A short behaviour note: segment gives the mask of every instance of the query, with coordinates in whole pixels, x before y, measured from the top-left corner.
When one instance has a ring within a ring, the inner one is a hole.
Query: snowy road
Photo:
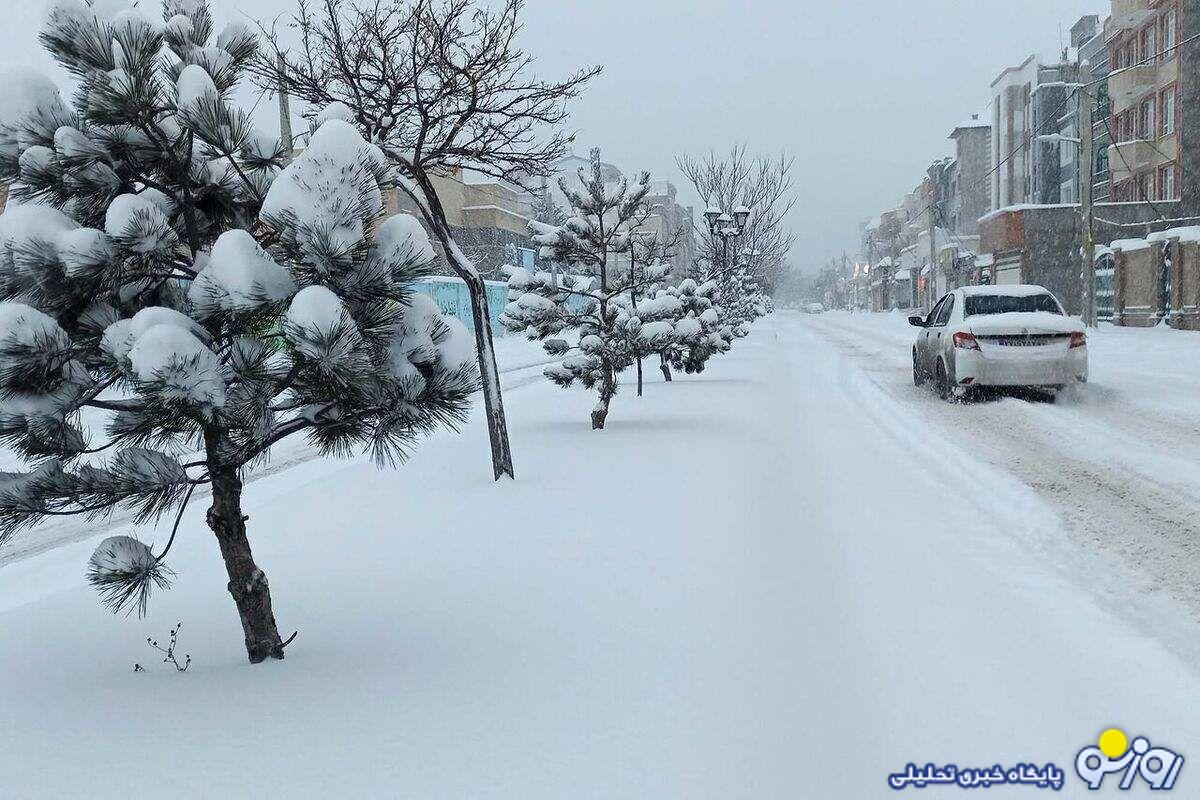
[[[1194,616],[1187,586],[1186,532],[1168,537],[1172,524],[1195,525],[1187,499],[1151,513],[1137,506],[1190,494],[1185,448],[1198,432],[1168,407],[1141,408],[1125,373],[1109,378],[1097,367],[1096,394],[1059,407],[1010,401],[975,406],[944,406],[910,386],[902,332],[888,319],[778,314],[704,376],[649,386],[644,400],[622,391],[604,434],[587,431],[588,397],[534,383],[507,396],[520,482],[490,484],[479,415],[463,437],[439,436],[396,474],[357,464],[306,463],[255,483],[247,499],[256,553],[270,576],[282,627],[302,630],[285,663],[245,667],[220,564],[199,513],[190,513],[176,549],[180,584],[155,600],[145,622],[111,618],[79,580],[90,543],[74,544],[0,568],[1,772],[17,796],[391,796],[421,798],[869,798],[894,796],[885,780],[909,761],[978,765],[1053,761],[1069,773],[1061,798],[1088,796],[1070,766],[1076,752],[1112,724],[1200,758]],[[186,675],[128,672],[146,653],[138,639],[179,621],[196,664]],[[1063,419],[1081,433],[1100,426],[1123,443],[1068,446]],[[1190,762],[1179,779],[1178,796],[1200,796]],[[1124,490],[1131,506],[1094,488],[1103,480]],[[904,794],[955,798],[962,791],[929,789]],[[1146,417],[1121,427],[1122,403]],[[1028,787],[987,797],[1039,796]],[[1114,477],[1126,463],[1140,468],[1126,481]],[[1143,591],[1161,573],[1163,592]]]
[[[1200,621],[1200,412],[1200,335],[1161,329],[1149,331],[1105,327],[1091,335],[1092,382],[1084,391],[1064,395],[1055,405],[1011,399],[961,406],[942,404],[931,393],[912,387],[910,352],[914,331],[899,315],[860,315],[830,314],[805,320],[812,332],[867,375],[875,393],[917,415],[929,434],[947,440],[980,460],[1011,475],[1057,513],[1067,535],[1063,540],[1044,544],[1061,546],[1055,557],[1070,560],[1090,551],[1105,554],[1125,569],[1124,581],[1137,584],[1135,595],[1165,594],[1188,608],[1188,616]],[[1200,664],[1200,645],[1190,638],[1176,642],[1184,657]],[[1130,593],[1116,590],[1111,599],[1119,606],[1127,605]],[[1107,564],[1087,578],[1103,586]],[[1074,565],[1083,575],[1089,564]]]

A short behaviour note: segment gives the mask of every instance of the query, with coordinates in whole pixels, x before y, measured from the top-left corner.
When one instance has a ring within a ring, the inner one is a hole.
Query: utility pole
[[[926,282],[926,286],[924,307],[926,311],[931,310],[935,294],[940,291],[938,284],[938,277],[940,270],[940,266],[937,261],[936,228],[938,201],[937,195],[938,191],[936,183],[931,183],[931,190],[932,198],[929,209],[930,267],[930,274],[929,279],[933,284],[933,292],[930,291],[929,281]]]
[[[1088,327],[1097,327],[1095,252],[1093,209],[1094,157],[1093,120],[1094,98],[1089,94],[1085,85],[1080,85],[1078,89],[1078,123],[1080,140],[1079,161],[1081,175],[1079,179],[1082,219],[1082,249],[1084,292],[1083,322]]]
[[[286,65],[284,53],[280,52],[277,55],[278,82],[278,95],[280,119],[280,139],[285,152],[285,163],[291,163],[294,147],[293,134],[291,126],[289,97],[285,83]]]

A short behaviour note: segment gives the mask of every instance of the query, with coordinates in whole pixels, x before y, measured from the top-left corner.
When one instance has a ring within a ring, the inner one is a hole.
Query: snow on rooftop
[[[991,220],[1007,213],[1022,212],[1039,210],[1062,209],[1076,209],[1080,207],[1078,203],[1070,203],[1066,204],[1017,204],[1004,207],[995,210],[981,217],[980,222]]]
[[[961,130],[980,129],[993,127],[986,114],[977,114],[955,126],[950,133],[952,138],[956,132]]]

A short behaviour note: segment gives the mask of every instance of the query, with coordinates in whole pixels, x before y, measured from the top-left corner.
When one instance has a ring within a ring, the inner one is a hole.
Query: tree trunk
[[[431,182],[424,175],[418,175],[417,181],[425,197],[425,203],[418,203],[428,223],[442,247],[452,270],[466,283],[471,303],[476,344],[495,480],[505,475],[515,479],[515,475],[501,390],[498,368],[496,363],[485,282],[453,241],[443,208]]]
[[[604,377],[601,384],[599,399],[591,414],[592,430],[604,430],[611,400],[615,393],[615,378],[611,367],[606,365]]]
[[[246,533],[245,517],[240,506],[242,484],[236,470],[221,466],[222,439],[218,433],[206,431],[205,438],[213,492],[212,504],[207,513],[207,521],[217,538],[229,577],[228,589],[234,599],[244,631],[247,653],[251,663],[259,663],[269,658],[284,659],[284,649],[274,616],[267,578],[254,561]]]
[[[493,465],[494,479],[498,480],[505,475],[515,480],[514,470],[492,333],[484,280],[477,273],[470,276],[460,275],[467,284],[471,302],[477,350]]]
[[[661,358],[660,368],[664,376],[665,382],[672,382],[673,378],[670,365],[664,354]]]
[[[643,361],[640,355],[637,359],[637,394],[639,397],[643,396]]]

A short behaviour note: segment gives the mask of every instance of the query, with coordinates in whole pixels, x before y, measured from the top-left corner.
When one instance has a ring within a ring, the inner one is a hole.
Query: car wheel
[[[914,349],[912,359],[913,357],[913,377],[914,385],[918,387],[924,386],[927,382],[927,377],[919,365],[917,355]]]
[[[936,370],[936,388],[938,396],[943,400],[950,402],[955,399],[952,392],[944,361],[939,359]]]

